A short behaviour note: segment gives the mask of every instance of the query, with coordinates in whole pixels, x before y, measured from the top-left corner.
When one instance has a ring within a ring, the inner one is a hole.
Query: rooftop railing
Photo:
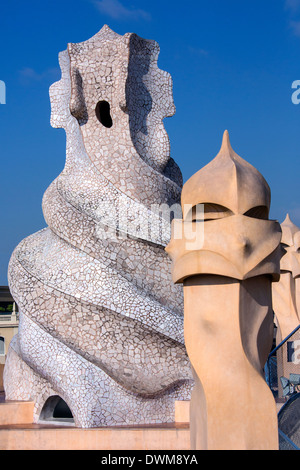
[[[300,343],[299,336],[300,324],[295,329],[274,348],[269,354],[265,369],[266,380],[274,396],[276,403],[281,405],[278,415],[279,450],[300,450],[300,356],[299,351]]]
[[[14,314],[10,313],[2,313],[4,314],[0,314],[0,324],[7,323],[14,323],[18,322],[19,318],[19,314],[18,313]]]

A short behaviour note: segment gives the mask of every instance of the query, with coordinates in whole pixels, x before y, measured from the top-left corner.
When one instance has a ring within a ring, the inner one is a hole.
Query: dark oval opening
[[[99,101],[96,106],[95,113],[96,111],[96,116],[100,123],[104,126],[108,128],[112,127],[113,124],[112,119],[110,113],[110,104],[106,101],[102,100],[104,101]]]

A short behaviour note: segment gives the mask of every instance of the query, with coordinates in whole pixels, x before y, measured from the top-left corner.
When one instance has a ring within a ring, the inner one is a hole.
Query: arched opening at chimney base
[[[48,398],[45,403],[41,411],[40,415],[39,422],[52,422],[56,424],[67,424],[74,425],[74,419],[71,411],[69,407],[65,401],[60,397],[57,394]]]

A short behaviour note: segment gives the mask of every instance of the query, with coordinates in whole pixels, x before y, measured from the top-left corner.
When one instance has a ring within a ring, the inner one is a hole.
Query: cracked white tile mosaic
[[[163,125],[163,119],[174,114],[171,76],[157,67],[159,47],[155,41],[146,40],[130,33],[120,36],[105,26],[93,38],[78,44],[69,44],[67,50],[58,55],[63,77],[50,88],[52,126],[65,129],[67,141],[65,169],[50,186],[43,197],[43,212],[48,227],[22,241],[14,251],[9,264],[9,285],[20,312],[20,328],[10,347],[4,373],[4,383],[7,400],[35,400],[35,423],[47,399],[58,394],[70,407],[77,427],[92,427],[111,425],[174,422],[174,400],[189,399],[193,383],[190,365],[185,349],[183,333],[183,287],[173,284],[171,276],[171,262],[165,250],[169,237],[169,212],[159,212],[163,204],[167,208],[180,206],[182,179],[180,170],[170,156],[169,140]]]

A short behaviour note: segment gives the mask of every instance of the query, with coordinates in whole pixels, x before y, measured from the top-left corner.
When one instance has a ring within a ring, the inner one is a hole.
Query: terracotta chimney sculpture
[[[295,225],[291,220],[289,215],[287,214],[286,218],[281,225],[282,231],[282,239],[281,243],[283,254],[280,264],[281,273],[280,278],[280,282],[273,284],[273,303],[274,311],[278,324],[279,329],[278,333],[278,342],[287,337],[300,323],[300,228]]]
[[[184,220],[174,220],[172,238],[166,249],[173,261],[173,279],[175,283],[184,283],[184,332],[187,351],[193,368],[195,383],[191,401],[190,417],[191,423],[191,449],[226,450],[278,449],[277,413],[274,398],[264,378],[263,369],[273,340],[273,319],[271,290],[272,282],[279,280],[279,269],[281,229],[276,221],[268,220],[270,201],[270,189],[262,175],[251,165],[236,154],[231,147],[227,130],[225,131],[221,150],[213,160],[188,180],[183,188],[181,201]],[[197,225],[203,229],[197,231]]]
[[[281,225],[282,231],[282,238],[281,242],[282,252],[282,257],[280,263],[280,281],[273,284],[272,292],[273,298],[273,306],[277,328],[276,342],[278,346],[285,338],[289,337],[277,350],[276,354],[277,358],[278,394],[279,397],[284,396],[287,390],[284,386],[285,379],[289,379],[291,374],[300,374],[300,356],[299,352],[300,340],[300,329],[291,334],[300,324],[300,240],[300,229],[291,220],[288,214]]]

